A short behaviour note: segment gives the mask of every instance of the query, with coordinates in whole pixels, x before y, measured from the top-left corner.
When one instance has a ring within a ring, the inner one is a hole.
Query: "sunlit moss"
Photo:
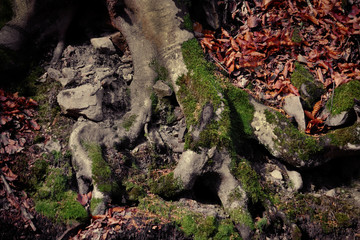
[[[92,176],[95,183],[101,192],[109,194],[114,194],[118,192],[119,191],[119,187],[117,183],[112,179],[112,175],[110,166],[109,165],[104,159],[102,155],[102,151],[100,146],[96,144],[92,143],[84,143],[84,146],[89,156],[89,157],[92,161]]]
[[[341,85],[335,89],[334,94],[333,100],[329,100],[327,103],[327,108],[330,109],[332,114],[338,114],[344,111],[348,110],[354,106],[354,98],[360,99],[360,81],[356,80],[354,80],[342,85]]]

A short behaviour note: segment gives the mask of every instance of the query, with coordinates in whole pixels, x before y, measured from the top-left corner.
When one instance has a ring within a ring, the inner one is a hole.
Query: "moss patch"
[[[175,196],[179,193],[182,189],[181,181],[179,179],[175,179],[173,173],[169,173],[169,174],[161,176],[157,181],[150,183],[150,188],[152,192],[158,195],[167,199],[169,199]]]
[[[291,40],[296,43],[301,43],[302,39],[300,35],[300,29],[296,27],[295,27],[292,34]]]
[[[201,112],[204,106],[209,103],[213,105],[215,110],[221,103],[221,97],[217,94],[222,91],[218,79],[213,75],[214,68],[213,64],[206,61],[204,58],[203,52],[199,44],[196,39],[192,39],[183,43],[182,50],[184,61],[189,71],[189,73],[185,76],[180,77],[177,83],[180,87],[178,94],[180,101],[183,105],[188,127],[192,125],[196,125],[200,117]]]
[[[360,97],[360,81],[356,80],[353,80],[336,88],[334,92],[333,103],[331,107],[331,101],[330,99],[327,103],[327,108],[330,109],[332,114],[338,114],[344,111],[348,110],[354,106],[354,98],[359,99]]]
[[[360,123],[355,123],[355,124],[349,127],[335,130],[326,135],[326,137],[330,137],[331,143],[337,146],[342,147],[349,143],[355,145],[360,144]]]
[[[186,236],[195,239],[240,239],[240,235],[236,231],[233,222],[229,219],[219,220],[214,217],[210,216],[205,217],[205,216],[199,213],[195,213],[184,207],[181,204],[173,202],[167,202],[156,196],[148,196],[140,200],[139,207],[144,210],[148,211],[159,216],[159,218],[165,218],[176,223]]]
[[[310,194],[297,194],[294,198],[279,202],[277,207],[285,213],[291,221],[301,221],[300,224],[307,222],[321,230],[323,234],[336,233],[338,231],[343,231],[343,228],[355,227],[358,221],[359,215],[359,211],[353,203],[343,198],[334,198],[325,196],[317,197]]]
[[[93,179],[95,183],[98,187],[101,192],[108,194],[117,194],[120,190],[119,185],[112,179],[112,175],[110,166],[109,165],[104,159],[102,155],[102,150],[100,146],[96,144],[92,143],[84,143],[84,146],[89,156],[89,157],[92,161],[92,171]]]
[[[255,229],[255,226],[251,216],[249,212],[241,208],[235,208],[237,209],[230,210],[229,213],[231,219],[237,224],[243,224],[253,230]]]
[[[83,222],[88,218],[88,214],[82,205],[76,200],[77,194],[69,189],[69,183],[72,176],[68,174],[64,174],[62,168],[52,168],[47,171],[49,172],[47,176],[44,180],[39,186],[34,196],[35,200],[35,210],[40,213],[58,222],[69,223],[73,221],[78,221]],[[43,169],[42,164],[40,169]]]
[[[302,65],[298,62],[295,62],[295,69],[293,73],[291,75],[291,83],[300,91],[302,85],[305,90],[306,90],[307,94],[305,95],[303,91],[301,91],[301,96],[305,101],[306,105],[305,107],[309,109],[312,109],[313,105],[319,100],[321,96],[325,91],[322,85],[316,82],[313,76],[308,69],[307,69]]]
[[[299,159],[305,161],[305,162],[309,160],[311,156],[319,153],[324,149],[317,140],[312,137],[305,134],[299,131],[286,117],[281,114],[277,112],[272,112],[268,110],[265,110],[266,119],[269,123],[276,124],[274,131],[274,133],[277,137],[275,141],[276,147],[281,154],[283,158],[291,162],[296,161]]]
[[[246,160],[242,159],[235,168],[232,169],[232,174],[240,181],[243,188],[252,201],[253,203],[262,202],[267,198],[267,194],[265,192],[263,188],[260,184],[260,178],[258,174],[252,169],[250,165]]]
[[[130,116],[124,120],[123,124],[122,122],[122,127],[127,131],[129,131],[131,127],[134,123],[136,121],[137,115],[132,115]]]

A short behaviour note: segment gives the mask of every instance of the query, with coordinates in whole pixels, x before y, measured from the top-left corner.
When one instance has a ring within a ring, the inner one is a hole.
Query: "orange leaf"
[[[236,51],[239,51],[240,50],[239,47],[233,38],[230,38],[231,43],[231,47]]]
[[[314,120],[315,119],[313,115],[313,114],[306,110],[304,110],[305,116],[312,120]]]

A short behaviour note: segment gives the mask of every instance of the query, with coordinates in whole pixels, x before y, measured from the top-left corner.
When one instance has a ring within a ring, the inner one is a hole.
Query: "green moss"
[[[193,23],[191,19],[190,14],[186,14],[184,17],[184,21],[183,25],[185,29],[189,31],[193,31]]]
[[[181,219],[180,223],[182,227],[182,229],[186,236],[191,236],[195,234],[197,229],[197,226],[194,217],[191,215],[186,215]]]
[[[279,202],[277,207],[286,214],[291,221],[297,221],[300,217],[303,218],[308,219],[309,223],[316,227],[321,227],[324,234],[334,233],[343,231],[344,228],[355,226],[359,219],[359,209],[354,206],[352,202],[345,198],[335,198],[324,196],[316,197],[311,194],[298,194],[293,198],[284,200]]]
[[[249,163],[245,160],[241,160],[236,168],[233,168],[232,171],[233,175],[240,181],[243,188],[252,201],[253,203],[262,202],[267,198],[267,194],[265,192],[263,188],[260,184],[260,178],[258,174],[252,169]]]
[[[126,131],[130,131],[129,130],[135,121],[136,121],[137,115],[133,115],[129,116],[127,119],[126,118],[122,124],[122,126]]]
[[[266,228],[268,220],[266,219],[268,218],[263,217],[265,218],[262,218],[255,223],[255,228],[259,230],[260,232],[260,233]]]
[[[269,123],[276,124],[274,131],[274,134],[278,137],[275,141],[276,147],[278,151],[282,153],[282,157],[290,161],[299,159],[304,161],[308,161],[311,156],[319,153],[324,149],[316,139],[301,132],[284,116],[280,113],[276,112],[272,112],[268,110],[265,110],[266,119],[269,120]]]
[[[34,195],[35,201],[35,210],[40,213],[48,217],[53,220],[60,222],[68,223],[72,221],[84,221],[88,216],[86,211],[82,205],[76,200],[77,194],[69,189],[69,183],[71,175],[63,173],[64,168],[51,168],[48,175],[39,187]]]
[[[300,35],[300,29],[298,28],[294,28],[294,30],[292,34],[291,40],[296,43],[301,43],[302,39]]]
[[[236,239],[240,239],[240,237],[238,233],[235,230],[233,223],[228,219],[226,219],[221,221],[218,227],[218,232],[215,234],[214,239],[215,240],[225,240]]]
[[[124,184],[126,188],[126,192],[128,193],[128,197],[130,201],[138,201],[142,198],[145,197],[146,193],[142,186],[140,184],[128,181],[127,180]]]
[[[219,82],[213,73],[214,69],[214,65],[206,61],[202,50],[196,39],[192,39],[183,43],[182,50],[184,61],[189,71],[189,73],[185,76],[180,77],[177,83],[180,87],[178,94],[180,101],[184,108],[184,113],[187,119],[187,126],[196,125],[204,106],[209,103],[213,105],[215,110],[221,103],[221,97],[217,94],[222,91]]]
[[[353,80],[345,84],[343,84],[336,88],[334,92],[333,103],[331,107],[331,101],[330,99],[327,103],[327,108],[330,109],[332,114],[338,114],[344,111],[348,110],[354,106],[354,98],[360,99],[360,81],[356,80]]]
[[[298,62],[295,62],[295,69],[291,76],[291,82],[297,89],[301,89],[300,88],[303,83],[311,82],[314,82],[314,78],[312,74],[310,73],[308,69],[306,69],[303,65]]]
[[[76,200],[77,196],[76,192],[71,191],[67,191],[65,194],[63,199],[61,199],[58,209],[58,213],[57,216],[62,222],[66,222],[68,223],[74,220],[77,221],[84,222],[88,217],[88,215],[84,207]]]
[[[91,200],[90,207],[90,211],[93,213],[99,204],[103,202],[103,199],[96,198],[92,198]]]
[[[117,194],[118,190],[120,189],[118,184],[112,179],[112,175],[110,166],[109,165],[104,159],[102,155],[102,151],[100,146],[96,144],[92,143],[84,143],[84,146],[89,156],[89,157],[92,161],[92,171],[93,179],[95,183],[98,187],[101,192],[109,194]]]
[[[151,61],[149,65],[157,74],[157,76],[154,81],[157,82],[155,81],[161,80],[165,82],[168,82],[169,78],[169,74],[167,69],[156,59],[155,59]]]
[[[152,108],[152,112],[155,114],[157,114],[158,110],[157,107],[159,102],[158,98],[155,93],[152,93],[150,97],[152,105],[151,104]]]
[[[49,218],[58,222],[69,223],[73,221],[77,221],[84,222],[88,218],[88,214],[84,208],[80,203],[76,201],[77,194],[72,191],[68,191],[63,194],[61,198],[57,201],[53,199],[40,200],[36,200],[35,210],[40,213]]]
[[[194,239],[205,240],[211,239],[212,236],[214,236],[217,230],[217,223],[218,225],[216,218],[212,216],[208,216],[198,225],[197,230],[195,234]]]
[[[47,177],[45,181],[44,187],[49,189],[50,190],[49,194],[50,198],[54,200],[58,200],[58,201],[63,198],[64,193],[67,188],[68,181],[68,177],[62,173],[62,169],[58,168],[54,169],[50,169],[50,173]]]
[[[253,130],[251,126],[251,123],[253,119],[254,111],[255,111],[253,105],[249,101],[249,97],[247,93],[243,90],[230,85],[228,85],[226,92],[226,96],[231,113],[230,119],[235,122],[231,122],[232,128],[231,132],[235,131],[236,132],[244,133],[250,136],[253,134]]]
[[[39,201],[35,201],[35,210],[38,212],[51,219],[54,220],[57,212],[58,206],[59,208],[59,203],[54,201],[48,200],[37,200]]]
[[[342,147],[349,143],[355,145],[360,144],[360,123],[355,123],[355,124],[349,127],[339,129],[332,131],[325,136],[329,137],[331,141],[331,143],[337,146]]]
[[[177,195],[182,189],[182,185],[180,180],[174,178],[174,174],[173,173],[169,173],[169,174],[161,176],[158,181],[150,183],[150,188],[152,192],[160,196],[168,199],[173,197]]]
[[[304,107],[311,109],[312,109],[313,105],[319,100],[321,96],[325,91],[323,85],[316,82],[313,76],[308,69],[307,70],[304,66],[297,62],[295,62],[295,69],[293,73],[291,75],[291,82],[299,91],[304,83],[304,86],[303,86],[307,93],[307,95],[305,95],[302,91],[301,97],[305,100],[306,106]]]
[[[235,208],[237,209],[230,210],[229,213],[230,217],[235,223],[236,224],[243,224],[253,230],[255,229],[254,223],[250,214],[248,211],[241,208]]]
[[[159,197],[155,195],[156,196],[147,196],[140,200],[139,208],[149,211],[154,214],[167,219],[176,223],[185,234],[187,237],[191,237],[194,239],[240,239],[239,235],[236,231],[233,222],[229,219],[225,219],[220,221],[214,217],[210,216],[205,217],[202,214],[193,212],[187,208],[177,202],[167,202],[163,200]]]

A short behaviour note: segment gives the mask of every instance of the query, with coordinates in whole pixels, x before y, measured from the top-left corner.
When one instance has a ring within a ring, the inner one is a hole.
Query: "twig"
[[[333,85],[331,98],[330,109],[330,114],[332,111],[333,102],[335,87],[335,81],[333,81]]]
[[[11,198],[11,201],[8,199],[11,204],[16,208],[18,209],[20,206],[20,210],[23,217],[26,222],[28,222],[34,232],[36,231],[36,228],[31,219],[34,217],[29,213],[26,210],[22,205],[18,203],[13,192],[8,183],[1,170],[0,168],[0,175],[1,179],[6,191],[8,198]]]

